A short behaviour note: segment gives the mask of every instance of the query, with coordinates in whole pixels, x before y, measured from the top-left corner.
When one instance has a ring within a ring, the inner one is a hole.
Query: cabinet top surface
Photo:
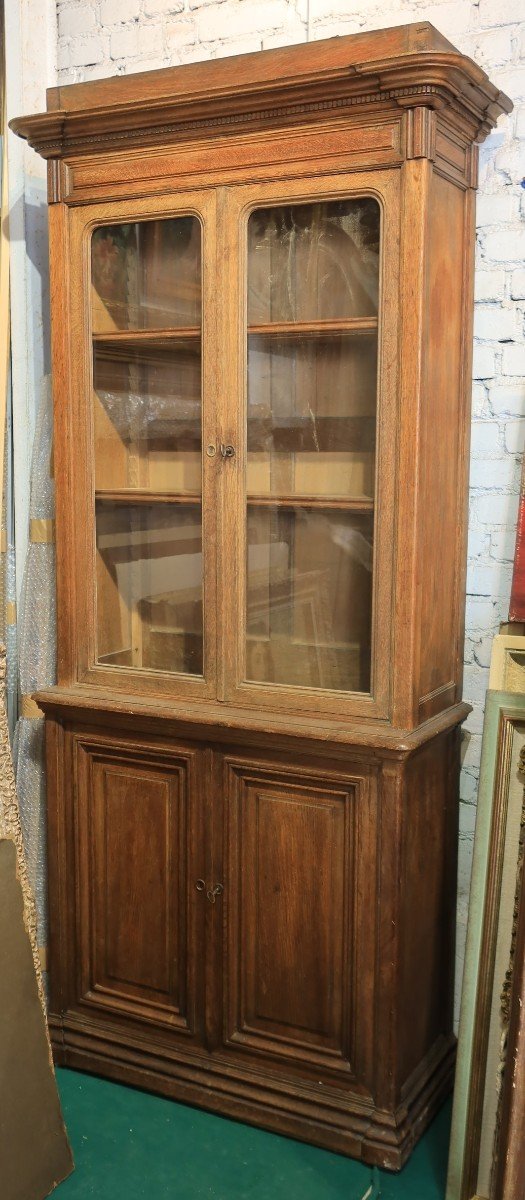
[[[387,100],[404,108],[422,105],[433,108],[454,107],[467,123],[469,137],[480,140],[490,131],[501,113],[510,111],[513,103],[491,83],[483,70],[469,58],[459,53],[430,23],[424,22],[271,50],[48,89],[47,112],[13,120],[10,127],[47,158],[107,149],[107,133],[122,141],[145,142],[148,138],[171,135],[176,121],[178,135],[195,138],[198,129],[225,124],[238,128],[250,120],[252,129],[280,117],[306,113],[309,108],[374,105]]]
[[[47,89],[47,109],[79,110],[97,104],[116,104],[149,100],[155,98],[195,97],[204,93],[219,96],[224,93],[278,82],[282,85],[314,76],[325,78],[336,72],[364,70],[385,59],[437,52],[457,53],[455,47],[429,23],[423,23],[353,35],[349,35],[259,52],[254,52],[123,76]]]

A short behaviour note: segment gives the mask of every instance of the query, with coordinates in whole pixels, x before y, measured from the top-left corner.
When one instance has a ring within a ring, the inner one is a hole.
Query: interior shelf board
[[[377,317],[350,318],[338,320],[330,320],[287,322],[273,322],[253,324],[248,324],[248,335],[293,339],[298,338],[315,338],[360,335],[371,335],[377,332],[378,326],[378,321]]]
[[[190,325],[173,327],[138,329],[123,329],[104,331],[96,331],[92,334],[94,343],[117,343],[128,340],[137,344],[164,341],[174,341],[191,338],[199,339],[201,335],[201,326]]]
[[[305,495],[289,496],[275,496],[263,494],[248,494],[247,501],[250,506],[291,508],[302,507],[325,509],[338,509],[366,513],[374,512],[374,503],[373,499],[335,496],[309,496]],[[182,504],[201,504],[201,494],[196,492],[156,491],[145,489],[98,489],[94,490],[96,500],[104,502],[142,504],[159,503]]]
[[[370,513],[374,511],[374,503],[373,499],[329,496],[328,497],[299,495],[295,496],[276,496],[257,494],[248,494],[247,499],[248,506],[291,508],[299,507],[323,509],[333,509],[351,511],[358,513]]]
[[[195,505],[201,503],[201,494],[196,492],[156,491],[145,489],[97,489],[95,491],[95,499],[99,501],[126,504],[149,504],[158,503]]]

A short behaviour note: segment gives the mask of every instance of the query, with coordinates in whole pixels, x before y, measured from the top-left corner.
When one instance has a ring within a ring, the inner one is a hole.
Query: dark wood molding
[[[51,1011],[49,1021],[56,1064],[96,1074],[146,1090],[153,1090],[180,1102],[200,1107],[308,1143],[393,1170],[400,1170],[410,1156],[417,1139],[440,1109],[451,1088],[455,1059],[455,1040],[442,1046],[440,1054],[391,1116],[353,1097],[342,1122],[338,1117],[336,1105],[326,1091],[295,1084],[292,1091],[282,1081],[247,1067],[235,1070],[217,1061],[211,1066],[200,1057],[192,1058],[186,1050],[168,1054],[165,1047],[129,1034],[123,1037],[85,1019],[63,1018]]]
[[[60,686],[36,692],[34,698],[48,716],[56,716],[63,721],[87,719],[95,723],[105,723],[109,717],[124,722],[134,722],[146,727],[148,722],[161,722],[166,731],[171,726],[189,733],[206,729],[207,736],[224,737],[224,730],[232,731],[234,737],[245,741],[260,735],[265,738],[286,737],[292,745],[296,739],[306,739],[336,747],[367,748],[402,757],[415,751],[429,740],[463,723],[472,707],[463,701],[447,708],[413,730],[399,730],[388,724],[354,720],[350,725],[345,721],[305,715],[293,717],[288,713],[258,713],[223,703],[200,701],[194,704],[181,703],[174,699],[163,702],[158,698],[149,700],[136,694],[120,695],[114,690],[75,685],[69,688]]]
[[[338,115],[358,107],[383,106],[389,101],[402,108],[450,109],[462,123],[471,139],[484,139],[501,113],[510,111],[511,102],[472,61],[455,51],[428,23],[415,26],[343,38],[207,64],[207,85],[203,90],[202,77],[195,65],[155,72],[153,96],[149,75],[90,83],[52,91],[48,100],[54,107],[45,113],[13,120],[9,126],[45,158],[86,155],[134,145],[141,148],[156,142],[190,141],[219,130],[263,129],[299,120],[318,122],[321,114]]]

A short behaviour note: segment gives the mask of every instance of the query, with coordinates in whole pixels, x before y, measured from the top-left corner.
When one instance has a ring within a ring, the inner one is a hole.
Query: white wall
[[[462,780],[458,957],[462,959],[485,690],[487,685],[491,640],[501,621],[507,619],[520,475],[520,458],[525,433],[523,376],[525,372],[524,316],[525,300],[525,243],[523,174],[525,170],[525,33],[523,0],[456,0],[432,5],[416,0],[154,0],[58,0],[58,79],[63,83],[130,72],[415,21],[429,20],[464,52],[472,56],[515,101],[515,112],[501,123],[482,148],[478,218],[471,494],[465,693],[474,710],[466,726],[470,734]],[[23,0],[36,8],[47,0]],[[33,48],[40,50],[37,34]]]
[[[8,150],[10,265],[15,515],[17,595],[20,596],[28,539],[30,457],[43,374],[49,373],[49,309],[46,163],[25,144],[9,131]],[[6,98],[8,119],[21,114],[45,109],[45,88],[56,84],[57,33],[55,0],[5,0],[6,54]]]

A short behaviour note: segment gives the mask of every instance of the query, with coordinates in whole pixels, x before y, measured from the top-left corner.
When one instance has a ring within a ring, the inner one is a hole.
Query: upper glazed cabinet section
[[[512,105],[479,68],[425,23],[244,56],[50,90],[47,113],[14,121],[11,126],[48,159],[57,431],[57,501],[65,550],[59,557],[59,600],[65,620],[59,683],[87,683],[144,696],[207,700],[215,717],[219,701],[256,715],[266,711],[381,720],[405,731],[459,701],[461,690],[461,624],[466,474],[463,470],[469,365],[475,145]]]

